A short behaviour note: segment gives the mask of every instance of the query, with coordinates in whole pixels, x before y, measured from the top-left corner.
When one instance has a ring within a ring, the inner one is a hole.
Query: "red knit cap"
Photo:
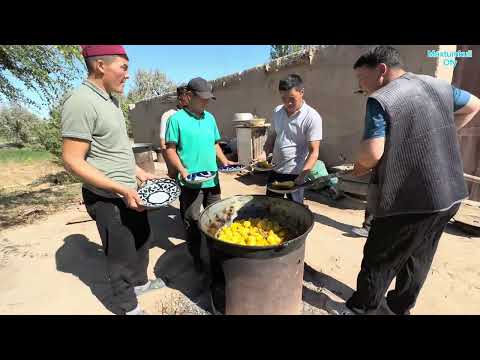
[[[126,51],[122,45],[80,45],[82,49],[82,54],[84,58],[95,56],[116,55],[122,55],[127,56]]]

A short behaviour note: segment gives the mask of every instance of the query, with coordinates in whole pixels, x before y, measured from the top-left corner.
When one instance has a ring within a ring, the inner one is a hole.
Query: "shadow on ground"
[[[454,221],[453,223],[449,223],[446,228],[444,232],[449,234],[452,235],[464,237],[471,239],[474,238],[479,238],[480,236],[480,228],[469,225],[459,223]]]
[[[176,245],[170,241],[170,238],[185,239],[186,236],[182,220],[181,221],[180,211],[176,208],[172,206],[167,206],[153,210],[149,210],[148,216],[152,233],[151,247],[159,247],[165,250],[172,249]]]
[[[325,288],[345,301],[354,293],[354,289],[332,277],[331,276],[321,272],[319,272],[306,263],[305,262],[304,269],[304,281],[310,282],[317,287],[321,288]],[[309,302],[313,306],[317,305],[307,300],[315,300],[313,299],[309,299],[308,291],[307,293],[307,297],[303,300]],[[305,288],[304,286],[304,298],[305,296]]]
[[[265,186],[267,185],[268,173],[250,173],[252,174],[248,174],[240,175],[235,177],[235,180],[240,182],[248,186],[253,185],[261,186]]]
[[[366,238],[355,235],[352,231],[352,229],[356,227],[354,226],[339,222],[328,217],[317,213],[313,212],[314,217],[314,221],[326,226],[328,226],[343,232],[342,235],[343,236],[350,238],[360,239],[365,241],[367,239]]]
[[[176,245],[170,241],[170,237],[182,239],[185,235],[183,226],[178,209],[169,206],[149,212],[148,216],[152,231],[151,247],[159,247],[165,250],[155,266],[155,275],[165,280],[169,286],[182,292],[197,304],[200,295],[197,291],[201,288],[201,281],[193,269],[193,265],[185,244]],[[106,271],[106,259],[102,247],[81,234],[73,234],[66,237],[63,245],[56,251],[56,267],[58,271],[72,274],[89,287],[93,295],[110,311],[115,313],[115,308],[112,299],[113,295]]]
[[[365,205],[362,203],[349,198],[343,198],[336,200],[332,199],[325,191],[313,191],[309,190],[305,192],[305,199],[308,200],[313,201],[332,207],[340,209],[363,210],[365,209]]]
[[[115,312],[111,300],[113,295],[106,273],[106,263],[104,254],[101,246],[91,241],[85,236],[81,234],[73,234],[68,236],[64,239],[64,243],[57,251],[55,255],[57,270],[65,273],[69,273],[79,278],[79,280],[89,287],[93,295],[111,312]]]
[[[195,271],[192,259],[188,252],[186,243],[182,243],[166,251],[158,260],[154,268],[154,272],[156,276],[164,280],[168,287],[177,290],[187,297],[198,306],[204,310],[210,313],[209,296],[209,291],[204,277],[200,275]]]

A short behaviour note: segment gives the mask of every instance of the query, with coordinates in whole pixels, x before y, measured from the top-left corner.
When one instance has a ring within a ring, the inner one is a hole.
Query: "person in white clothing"
[[[283,104],[276,107],[273,114],[272,123],[263,151],[258,160],[265,160],[268,154],[273,151],[272,163],[275,165],[267,181],[268,184],[277,181],[293,181],[297,184],[304,183],[305,179],[317,162],[319,155],[320,142],[322,138],[322,119],[318,112],[304,101],[304,88],[303,81],[298,74],[290,74],[284,79],[280,80],[278,89],[280,93]],[[287,195],[288,199],[303,204],[304,200],[304,192],[303,188]],[[267,189],[266,195],[272,197],[285,197]]]
[[[171,109],[167,111],[161,116],[160,127],[160,147],[162,154],[167,166],[168,172],[168,176],[172,178],[176,178],[176,171],[174,167],[170,164],[166,156],[166,149],[165,136],[168,124],[168,121],[171,116],[188,105],[188,98],[186,95],[187,91],[185,86],[177,87],[177,104],[175,109]]]

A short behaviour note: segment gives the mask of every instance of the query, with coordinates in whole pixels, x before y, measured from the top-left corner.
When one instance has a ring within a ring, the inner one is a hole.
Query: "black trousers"
[[[148,283],[147,270],[149,259],[149,246],[150,228],[146,212],[137,212],[128,208],[121,198],[105,198],[83,188],[82,192],[87,212],[96,222],[107,261],[107,273],[113,292],[112,307],[115,314],[123,314],[134,309],[138,304],[134,291],[134,287]]]
[[[362,225],[362,227],[368,230],[370,230],[372,223],[373,219],[373,215],[370,214],[368,210],[365,210],[364,221]]]
[[[213,188],[197,189],[192,189],[184,187],[181,188],[180,203],[180,207],[181,215],[185,225],[187,233],[187,244],[190,255],[191,255],[198,270],[202,270],[207,277],[211,294],[216,310],[221,313],[225,313],[225,279],[222,266],[223,258],[219,257],[211,251],[209,251],[209,265],[205,267],[201,260],[200,255],[202,237],[198,225],[199,216],[201,211],[201,205],[205,208],[221,199],[221,190],[219,186]],[[210,250],[210,245],[207,241],[207,246]]]
[[[200,263],[201,237],[201,233],[198,226],[198,222],[201,210],[201,205],[205,208],[221,199],[221,193],[220,186],[212,187],[214,188],[193,189],[182,186],[181,188],[180,201],[180,213],[186,229],[187,235],[187,239],[186,239],[189,252],[196,264]]]
[[[413,214],[374,218],[364,249],[364,254],[357,280],[357,289],[346,304],[353,311],[364,314],[375,313],[383,301],[385,293],[393,279],[396,278],[395,289],[388,292],[386,301],[389,307],[396,315],[408,314],[410,309],[414,307],[416,300],[429,272],[440,238],[447,224],[459,209],[460,204],[456,204],[446,211],[428,214]]]

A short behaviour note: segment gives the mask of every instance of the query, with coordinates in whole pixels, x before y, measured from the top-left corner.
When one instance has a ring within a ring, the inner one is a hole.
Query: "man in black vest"
[[[396,278],[395,289],[387,293],[386,302],[389,310],[395,314],[409,314],[426,279],[440,238],[447,224],[458,210],[462,200],[468,197],[456,131],[470,121],[480,109],[480,100],[472,94],[453,87],[447,82],[430,76],[414,74],[404,70],[398,50],[389,46],[377,46],[360,57],[353,66],[361,89],[368,95],[366,117],[366,131],[354,169],[354,175],[361,176],[372,170],[368,194],[368,211],[374,217],[364,249],[364,255],[357,281],[357,289],[339,313],[346,314],[374,314],[383,302],[385,294],[393,279]]]

